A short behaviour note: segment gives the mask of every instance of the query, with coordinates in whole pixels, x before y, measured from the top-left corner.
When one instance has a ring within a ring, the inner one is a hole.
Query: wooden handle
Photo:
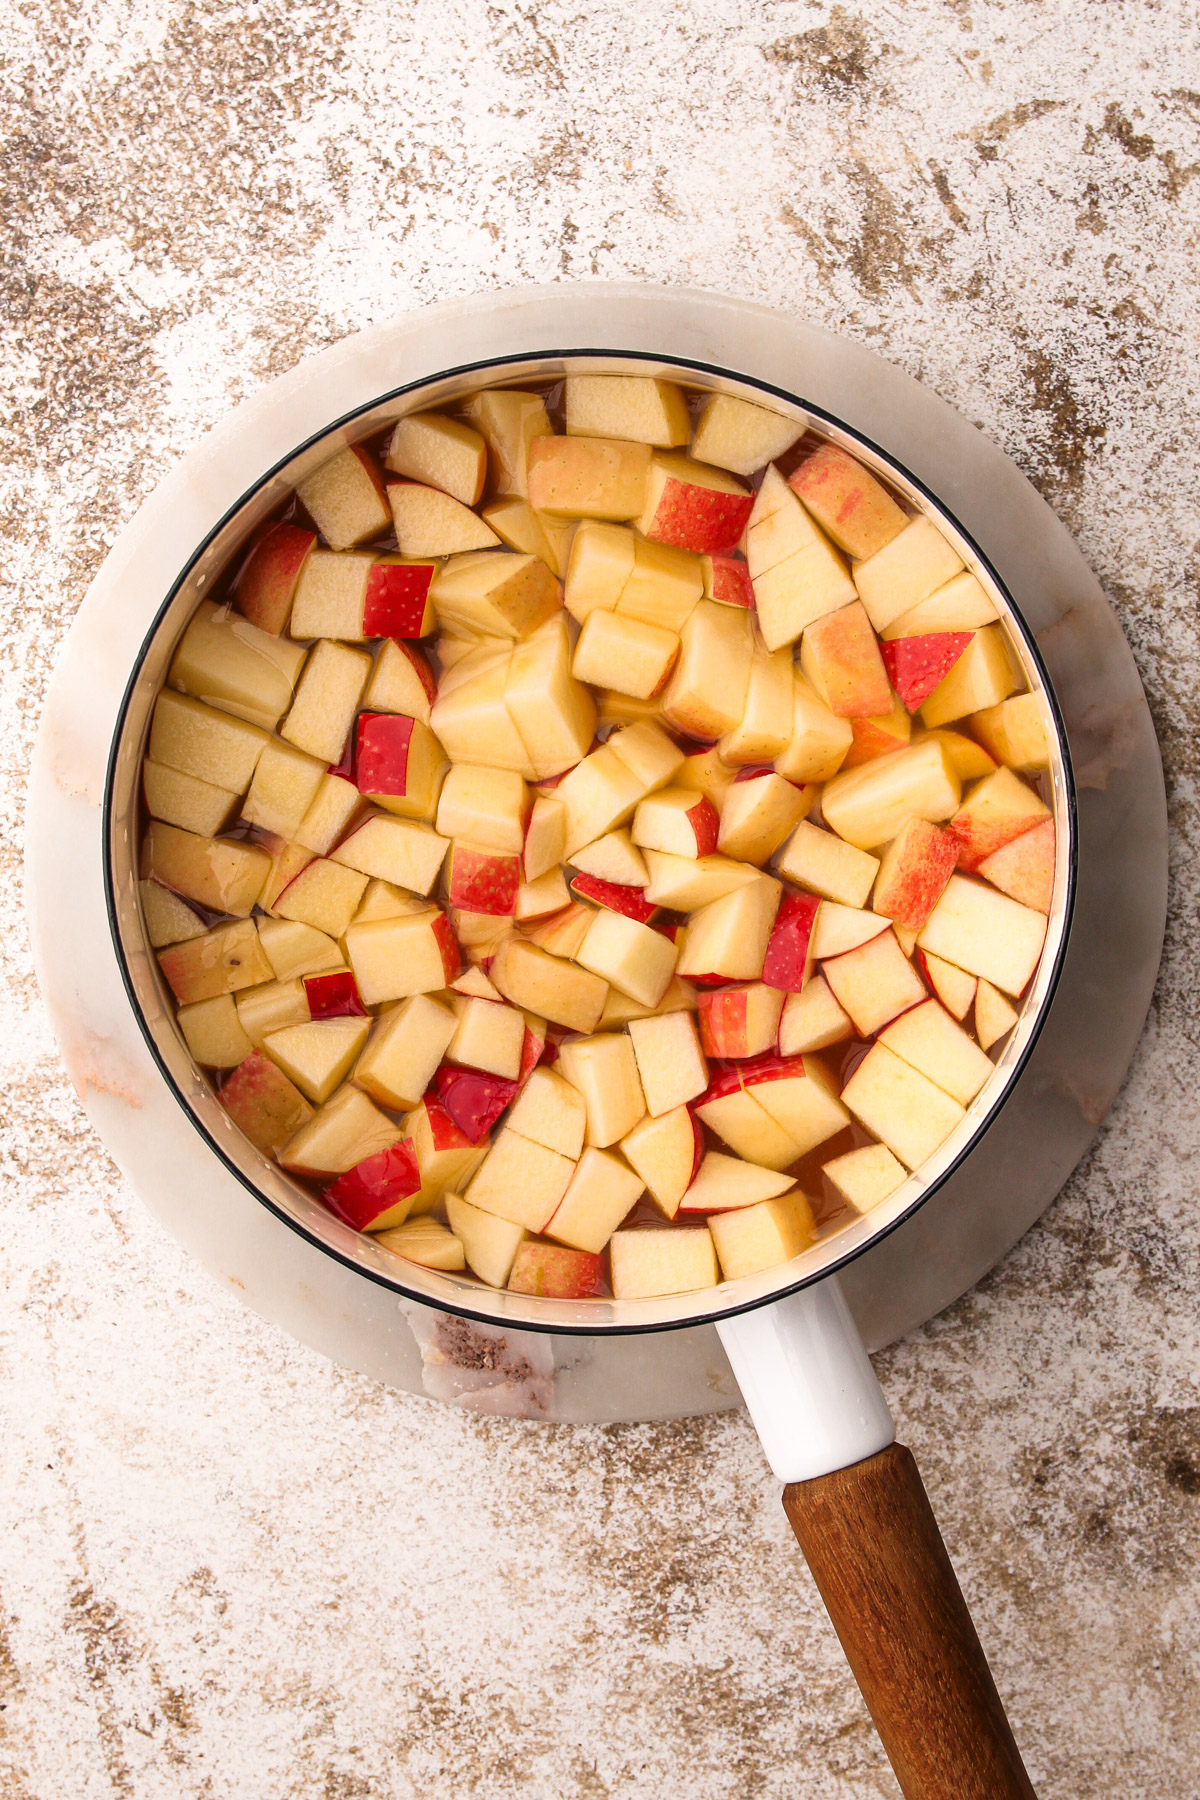
[[[784,1507],[843,1646],[906,1800],[1036,1800],[912,1455],[895,1445],[856,1465],[785,1488]]]

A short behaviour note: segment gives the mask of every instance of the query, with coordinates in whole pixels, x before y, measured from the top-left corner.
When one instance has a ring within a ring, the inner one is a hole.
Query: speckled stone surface
[[[1126,622],[1163,741],[1172,814],[1173,912],[1156,1006],[1129,1082],[1096,1147],[1045,1220],[981,1289],[878,1362],[904,1437],[917,1453],[1042,1800],[1186,1800],[1200,1792],[1200,1244],[1196,1200],[1198,761],[1200,19],[1183,0],[918,0],[853,8],[775,0],[566,4],[459,0],[2,1],[4,153],[0,816],[3,900],[0,1540],[0,1795],[10,1800],[358,1800],[358,1796],[871,1800],[898,1793],[784,1521],[775,1487],[742,1414],[647,1428],[548,1428],[443,1409],[336,1370],[244,1311],[165,1240],[103,1156],[61,1071],[38,1002],[19,905],[24,774],[55,646],[113,537],[164,472],[234,400],[343,333],[431,299],[524,280],[608,276],[710,286],[787,308],[862,339],[930,383],[1009,450],[1070,525]]]

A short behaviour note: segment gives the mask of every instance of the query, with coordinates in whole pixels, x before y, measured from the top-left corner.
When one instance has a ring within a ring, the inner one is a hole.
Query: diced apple
[[[644,893],[647,902],[677,911],[692,913],[761,878],[762,872],[752,865],[733,861],[718,854],[695,859],[650,850],[645,859],[649,877]]]
[[[651,451],[646,445],[618,439],[539,437],[530,440],[528,455],[528,497],[533,507],[558,518],[624,521],[636,518],[645,506]]]
[[[888,1198],[902,1186],[907,1177],[905,1168],[885,1145],[879,1143],[861,1146],[834,1159],[823,1166],[823,1173],[846,1203],[859,1214],[865,1214]]]
[[[302,922],[283,919],[265,918],[259,921],[259,940],[276,978],[284,980],[341,968],[344,961],[337,944],[326,934]]]
[[[423,993],[409,997],[378,1022],[355,1067],[353,1080],[382,1106],[404,1111],[413,1107],[423,1098],[442,1058],[456,1032],[458,1023],[448,1009]]]
[[[906,710],[911,714],[917,711],[952,670],[971,643],[973,634],[965,632],[918,635],[889,641],[883,646],[882,659],[889,678]]]
[[[448,1061],[493,1074],[507,1080],[515,1080],[519,1074],[525,1030],[523,1013],[510,1006],[486,999],[471,997],[455,1001],[457,1027],[446,1053]]]
[[[835,902],[822,902],[813,931],[812,955],[822,961],[848,953],[888,930],[889,922],[884,916],[868,911],[847,907]]]
[[[793,1259],[813,1241],[815,1232],[811,1208],[805,1196],[798,1189],[786,1195],[734,1211],[714,1215],[708,1221],[724,1279],[732,1280],[778,1266]]]
[[[801,992],[811,974],[816,953],[816,926],[827,905],[811,894],[785,893],[774,922],[763,963],[762,978],[767,985],[782,992]]]
[[[570,904],[570,895],[562,869],[557,866],[535,881],[522,883],[518,889],[515,908],[515,916],[518,922],[542,919],[557,913]]]
[[[582,625],[594,610],[615,611],[620,596],[633,573],[635,548],[634,534],[627,526],[586,519],[578,527],[573,538],[565,580],[564,601],[567,609]]]
[[[352,923],[358,924],[377,919],[416,915],[428,911],[431,904],[427,899],[404,893],[390,883],[377,879],[370,879]]]
[[[303,975],[302,979],[311,1017],[315,1020],[343,1016],[365,1019],[369,1016],[361,1000],[352,972],[348,969],[340,967],[334,970]]]
[[[655,1007],[645,1006],[610,987],[599,1023],[601,1029],[616,1028],[632,1020],[677,1011],[696,1011],[697,999],[695,988],[674,975],[666,991]]]
[[[875,1043],[853,1073],[841,1096],[851,1113],[910,1169],[916,1170],[938,1148],[965,1117],[965,1109],[938,1086],[884,1046]]]
[[[147,809],[152,818],[205,838],[213,838],[228,827],[238,810],[238,796],[233,792],[217,787],[195,776],[146,759],[142,767],[142,785]]]
[[[214,786],[242,795],[247,791],[260,756],[270,737],[260,728],[172,690],[162,690],[156,701],[147,754],[153,762],[190,774]]]
[[[304,821],[326,775],[325,765],[316,758],[277,740],[272,740],[264,748],[242,810],[244,821],[289,840],[294,840]]]
[[[975,575],[963,570],[932,592],[924,599],[892,619],[880,632],[885,641],[940,632],[976,631],[999,617],[995,605]]]
[[[699,1172],[684,1196],[680,1209],[681,1213],[714,1213],[754,1205],[788,1191],[795,1185],[789,1175],[717,1152],[708,1152],[703,1158]]]
[[[488,447],[490,477],[493,489],[499,494],[528,497],[527,469],[529,444],[534,437],[553,435],[542,396],[536,393],[507,389],[489,389],[474,395],[468,403],[467,412],[473,424],[483,435]]]
[[[264,1039],[263,1048],[308,1099],[318,1105],[323,1104],[347,1076],[370,1029],[371,1022],[367,1017],[322,1019],[292,1026],[270,1034]]]
[[[526,881],[534,881],[556,868],[563,860],[566,842],[567,814],[564,804],[554,796],[540,795],[534,799],[523,844],[523,870]]]
[[[171,891],[154,882],[139,881],[138,888],[143,918],[149,943],[156,950],[201,936],[205,931],[204,921]]]
[[[291,1172],[317,1179],[343,1175],[361,1163],[400,1142],[402,1135],[398,1128],[357,1089],[348,1085],[338,1091],[286,1145],[278,1154],[279,1162]]]
[[[867,559],[890,543],[905,528],[907,517],[875,477],[862,464],[839,447],[828,443],[804,460],[789,478],[788,485],[838,547],[857,561]]]
[[[554,794],[566,809],[565,859],[572,860],[574,853],[629,819],[645,791],[643,784],[610,745],[605,745],[583,758],[564,778]]]
[[[909,818],[883,852],[872,900],[873,910],[892,919],[897,925],[907,930],[919,932],[928,919],[954,871],[959,854],[959,843],[952,828],[942,829],[920,818]]]
[[[754,473],[783,454],[803,434],[804,423],[786,418],[776,411],[733,396],[716,394],[706,401],[697,419],[691,449],[694,458],[744,477]]]
[[[520,857],[475,846],[456,840],[452,845],[446,867],[447,895],[451,906],[481,913],[510,917],[514,915],[521,874]]]
[[[720,738],[717,750],[726,763],[742,766],[769,762],[785,753],[792,740],[795,724],[794,666],[790,649],[784,648],[771,655],[756,641],[753,646],[749,677],[742,713],[737,723]]]
[[[549,919],[534,922],[526,928],[526,935],[531,941],[558,957],[575,957],[585,937],[594,915],[593,908],[580,902],[574,902]]]
[[[958,845],[958,866],[965,873],[974,873],[986,858],[1051,817],[1050,810],[1032,788],[1003,765],[975,785],[951,820],[949,830]]]
[[[258,1149],[270,1155],[277,1155],[283,1147],[312,1117],[312,1108],[285,1074],[262,1051],[254,1050],[222,1084],[217,1096],[233,1122]]]
[[[509,1128],[532,1141],[576,1161],[582,1155],[587,1119],[586,1102],[581,1091],[556,1070],[539,1067],[534,1069],[514,1104],[509,1120]]]
[[[742,1059],[758,1056],[776,1045],[785,997],[781,990],[760,982],[702,992],[698,997],[699,1024],[702,1048],[707,1055],[723,1059]]]
[[[994,760],[980,744],[959,732],[943,728],[932,731],[921,729],[912,735],[913,744],[934,740],[942,744],[951,766],[962,782],[975,780],[993,772],[997,765]]]
[[[643,924],[650,923],[658,909],[645,901],[642,889],[606,881],[586,874],[572,877],[571,892],[580,898],[598,906],[620,913]]]
[[[332,765],[341,758],[362,693],[372,669],[372,660],[368,653],[328,640],[322,640],[314,647],[297,688],[295,699],[280,732],[283,738],[308,754]]]
[[[971,1010],[976,995],[977,979],[939,957],[919,949],[916,954],[918,968],[940,1002],[953,1017],[961,1022]]]
[[[505,703],[505,691],[511,659],[508,649],[501,654],[479,653],[455,666],[454,677],[463,676],[451,687],[444,676],[431,715],[431,726],[453,763],[465,762],[515,771],[532,780],[535,773],[529,754]]]
[[[1050,767],[1050,752],[1042,703],[1035,694],[1026,693],[1013,696],[972,715],[967,722],[971,731],[993,757],[1018,771],[1029,773]]]
[[[760,980],[782,891],[780,883],[760,874],[758,879],[701,908],[691,919],[687,939],[677,970],[683,976],[717,977],[727,981]]]
[[[724,795],[733,782],[737,771],[723,760],[717,746],[687,755],[673,777],[673,785],[693,790],[705,795],[719,812]]]
[[[253,625],[273,635],[279,635],[287,625],[297,584],[307,557],[317,542],[316,533],[283,521],[270,523],[254,542],[236,577],[233,592],[238,608]]]
[[[469,967],[449,984],[449,991],[467,998],[473,997],[498,1001],[502,998],[481,968]]]
[[[742,559],[727,555],[709,556],[701,558],[704,584],[703,597],[724,604],[737,606],[749,611],[755,606],[754,592],[748,566]]]
[[[647,699],[663,690],[681,647],[675,633],[607,611],[595,610],[588,615],[575,648],[571,668],[575,679]]]
[[[369,1006],[383,1001],[439,991],[460,972],[461,962],[458,946],[446,916],[435,908],[424,914],[352,924],[343,932],[346,951],[364,1002]]]
[[[935,1000],[927,1000],[895,1020],[880,1034],[879,1041],[931,1080],[965,1107],[973,1100],[993,1072],[993,1065],[980,1048]]]
[[[1021,689],[1024,682],[1001,625],[995,624],[978,631],[953,667],[921,707],[921,717],[927,728],[945,725],[998,704]]]
[[[466,1266],[463,1244],[444,1224],[427,1216],[407,1219],[400,1225],[375,1234],[375,1241],[391,1253],[419,1266],[447,1272],[462,1270]]]
[[[694,1023],[689,1012],[681,1010],[630,1022],[627,1029],[633,1046],[647,1110],[652,1116],[659,1116],[702,1094],[708,1086],[708,1070]]]
[[[596,715],[594,702],[586,686],[571,674],[571,650],[566,616],[561,610],[515,649],[509,666],[504,689],[504,703],[526,750],[535,779],[543,780],[573,768],[584,756],[593,739]]]
[[[523,640],[562,608],[558,582],[540,558],[497,550],[455,556],[440,570],[432,590],[440,626],[499,639]]]
[[[430,723],[430,712],[437,695],[436,682],[428,661],[420,650],[400,638],[388,637],[382,645],[363,699],[364,706],[372,711],[400,713],[416,718],[426,725]]]
[[[604,1273],[603,1259],[599,1254],[525,1238],[518,1248],[507,1286],[510,1291],[548,1298],[576,1300],[595,1297],[603,1293]]]
[[[1046,916],[977,881],[954,875],[920,936],[920,947],[993,984],[1007,994],[1017,997],[1023,992],[1036,967],[1046,935]]]
[[[203,837],[152,818],[143,837],[141,875],[214,912],[242,917],[248,916],[256,902],[270,867],[270,856],[262,849],[241,841]]]
[[[684,1194],[695,1178],[704,1154],[703,1133],[687,1106],[680,1106],[658,1117],[647,1114],[621,1142],[620,1148],[657,1205],[667,1218],[674,1218]]]
[[[381,816],[367,819],[332,852],[332,862],[420,895],[429,894],[449,847],[448,841],[421,822]]]
[[[683,752],[664,731],[652,722],[645,721],[626,725],[609,739],[607,747],[633,773],[645,795],[668,785],[684,760]]]
[[[962,569],[961,557],[928,517],[920,516],[909,521],[886,545],[853,566],[854,583],[874,628],[879,632],[941,587]]]
[[[508,495],[483,508],[481,516],[509,550],[539,558],[556,578],[561,579],[566,573],[560,561],[555,546],[542,518],[524,498]]]
[[[828,781],[821,796],[821,808],[826,823],[842,838],[861,849],[872,850],[894,838],[910,816],[937,822],[947,819],[959,808],[960,782],[941,743],[933,739],[925,741],[841,774]]]
[[[676,964],[676,947],[670,940],[649,926],[618,912],[602,909],[595,913],[576,955],[579,964],[644,1006],[657,1006],[668,986]]]
[[[472,1205],[534,1232],[542,1232],[552,1218],[567,1189],[576,1166],[569,1158],[523,1137],[510,1128],[504,1128],[467,1189],[465,1197]]]
[[[801,1156],[800,1145],[775,1118],[760,1105],[754,1094],[744,1087],[737,1070],[729,1070],[715,1078],[709,1090],[693,1107],[696,1116],[742,1158],[760,1167],[781,1171],[789,1169]]]
[[[769,770],[751,780],[737,782],[728,789],[721,806],[718,848],[725,856],[762,866],[776,850],[801,819],[811,801],[810,793]]]
[[[487,449],[483,436],[468,424],[436,413],[418,413],[397,421],[385,458],[387,470],[447,493],[466,506],[474,506],[482,496],[487,469]]]
[[[706,797],[683,788],[665,788],[641,801],[635,812],[631,835],[634,844],[641,848],[689,858],[708,856],[717,848],[719,821],[717,811]]]
[[[647,1111],[632,1043],[624,1033],[606,1033],[564,1041],[560,1048],[558,1065],[564,1077],[583,1094],[587,1114],[586,1143],[597,1148],[605,1148],[626,1135]]]
[[[576,851],[571,859],[576,869],[601,881],[621,887],[645,888],[649,880],[648,868],[639,851],[634,845],[628,829],[618,829]]]
[[[1016,1025],[1018,1015],[1008,1001],[988,982],[981,978],[978,983],[975,999],[974,1024],[980,1046],[986,1051]]]
[[[801,1157],[846,1127],[850,1121],[830,1075],[818,1057],[809,1054],[791,1060],[769,1054],[761,1058],[738,1066],[737,1075],[743,1088],[795,1144]]]
[[[857,601],[815,620],[802,634],[800,661],[802,672],[817,695],[838,718],[875,717],[885,713],[892,703],[891,687],[875,635],[863,606]]]
[[[624,617],[676,633],[680,632],[703,594],[703,575],[701,559],[688,551],[634,536],[633,542],[633,567],[616,601],[616,611]]]
[[[652,540],[699,553],[720,553],[730,551],[742,536],[755,499],[729,474],[680,454],[656,454],[651,461],[645,487],[645,500],[638,526],[644,536]]]
[[[289,705],[306,653],[300,645],[262,631],[221,604],[205,602],[194,614],[172,660],[167,679],[168,687],[232,714],[268,731],[273,728]]]
[[[745,542],[747,562],[752,580],[759,625],[768,648],[773,651],[795,641],[813,621],[854,601],[857,593],[842,557],[814,523],[773,464],[767,470],[748,523]]]
[[[447,557],[497,547],[500,541],[496,533],[472,511],[458,500],[434,487],[406,481],[388,482],[386,491],[400,554],[408,558]]]
[[[898,697],[889,712],[872,718],[852,720],[853,743],[842,766],[850,768],[907,746],[912,736],[912,720]]]
[[[781,852],[776,865],[779,874],[830,901],[858,909],[865,906],[880,867],[879,859],[805,820],[798,824]]]
[[[985,857],[978,865],[978,873],[1003,893],[1025,905],[1048,914],[1052,900],[1055,869],[1055,827],[1052,819],[1048,818]]]
[[[854,732],[851,723],[834,715],[813,691],[802,675],[796,670],[793,683],[793,727],[789,745],[775,758],[774,765],[777,773],[794,782],[826,782],[834,776],[843,763],[854,740]]]
[[[926,998],[926,989],[889,929],[852,951],[824,962],[822,972],[833,994],[852,1021],[859,1037],[869,1038],[889,1021]]]
[[[229,1069],[239,1066],[255,1048],[241,1027],[232,995],[224,994],[181,1007],[177,1015],[177,1021],[193,1059],[204,1068]]]
[[[663,714],[679,730],[700,739],[714,739],[733,731],[741,721],[749,684],[754,644],[751,620],[741,611],[700,600],[682,628],[680,656],[664,695]]]
[[[520,853],[525,843],[525,822],[529,812],[529,794],[524,780],[517,772],[460,764],[450,768],[442,788],[437,813],[437,829],[441,835],[451,838],[466,838],[478,846],[502,852]]]
[[[310,1022],[311,1012],[302,979],[295,977],[285,980],[264,982],[237,994],[235,1003],[239,1024],[255,1049],[263,1049],[267,1037],[278,1031]]]
[[[365,875],[328,859],[318,858],[309,862],[278,896],[274,908],[278,916],[307,924],[335,939],[341,939],[353,919],[367,884]]]
[[[297,485],[297,495],[325,541],[340,550],[383,535],[390,525],[381,475],[368,448],[362,444],[342,449]]]
[[[602,1149],[590,1147],[585,1149],[559,1207],[546,1227],[547,1235],[579,1250],[596,1254],[602,1251],[644,1190],[643,1181],[618,1156]]]
[[[446,1198],[447,1217],[451,1229],[462,1245],[466,1263],[485,1284],[497,1288],[506,1287],[519,1248],[526,1236],[524,1227],[499,1218],[472,1205],[456,1194],[448,1194]]]
[[[778,1041],[780,1055],[789,1058],[821,1050],[848,1039],[854,1034],[850,1018],[834,997],[823,977],[818,975],[811,978],[799,993],[789,993],[786,997],[779,1025]]]
[[[327,855],[367,812],[366,804],[354,783],[338,775],[326,773],[318,784],[314,797],[295,832],[294,841],[296,847],[317,855]]]
[[[517,1094],[517,1081],[472,1069],[446,1066],[439,1070],[436,1078],[437,1098],[472,1146],[481,1142]]]
[[[674,382],[640,375],[567,375],[564,385],[566,431],[569,436],[622,439],[661,448],[671,448],[686,443],[690,434],[690,420],[683,392]]]
[[[474,1144],[454,1121],[436,1096],[428,1094],[407,1118],[407,1135],[416,1150],[422,1186],[412,1202],[411,1215],[423,1215],[439,1204],[447,1190],[465,1186],[482,1163],[490,1148],[486,1136],[481,1144]]]
[[[602,1014],[608,990],[608,982],[553,955],[534,944],[511,938],[501,947],[490,970],[490,978],[510,1002],[573,1031],[593,1032]]]
[[[438,565],[430,560],[411,560],[392,554],[381,555],[319,550],[309,558],[297,587],[289,628],[292,638],[321,638],[360,641],[384,636],[397,640],[424,637],[436,627],[430,587]]]
[[[609,1242],[614,1297],[623,1300],[667,1296],[702,1290],[717,1285],[718,1269],[713,1239],[707,1228],[687,1230],[669,1227],[618,1231]]]

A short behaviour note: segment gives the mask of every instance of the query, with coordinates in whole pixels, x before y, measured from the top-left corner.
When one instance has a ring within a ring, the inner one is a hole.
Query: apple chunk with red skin
[[[462,972],[458,944],[448,920],[440,910],[433,908],[426,912],[352,924],[345,932],[345,949],[365,1004],[370,1006],[389,1000],[439,991]]]
[[[294,1134],[313,1117],[313,1110],[299,1090],[264,1052],[255,1049],[222,1083],[218,1097],[230,1117],[256,1147],[268,1154],[277,1154]]]
[[[741,1059],[758,1056],[776,1044],[785,994],[779,989],[760,982],[711,990],[698,995],[698,1013],[702,1047],[708,1055],[723,1059]]]
[[[669,1219],[674,1218],[684,1194],[694,1181],[703,1159],[705,1145],[703,1131],[689,1108],[683,1105],[657,1117],[648,1114],[621,1140],[620,1149],[663,1214]]]
[[[436,1076],[437,1096],[447,1113],[471,1145],[478,1145],[518,1092],[518,1082],[473,1070],[443,1067]]]
[[[450,906],[497,916],[512,916],[515,912],[517,895],[521,882],[521,860],[518,856],[478,847],[457,840],[452,844],[447,864],[447,889]]]
[[[348,969],[337,969],[303,976],[303,984],[312,1020],[336,1017],[365,1017],[370,1016],[362,1002],[353,973]]]
[[[704,597],[718,603],[736,606],[748,611],[754,608],[754,593],[748,566],[744,561],[727,555],[707,555],[702,558]]]
[[[355,777],[360,793],[388,811],[402,817],[431,819],[435,812],[445,764],[441,747],[430,728],[409,715],[363,713],[358,716],[355,738]]]
[[[882,660],[892,685],[908,713],[914,714],[956,664],[971,642],[973,632],[948,632],[924,634],[885,642],[882,647]]]
[[[821,700],[839,717],[876,717],[887,712],[892,702],[891,689],[874,631],[861,602],[856,601],[811,623],[803,632],[800,661],[802,671]]]
[[[1052,819],[1046,819],[988,856],[979,864],[978,873],[1003,893],[1022,904],[1048,914],[1052,898],[1055,866],[1055,827]]]
[[[641,801],[636,810],[631,833],[634,844],[641,848],[692,858],[711,855],[717,848],[720,825],[719,816],[711,801],[691,790],[680,788],[665,788]]]
[[[650,923],[659,909],[646,901],[641,888],[603,880],[589,874],[576,874],[571,880],[571,892],[581,899],[622,914],[641,923]]]
[[[324,1192],[325,1203],[348,1223],[360,1231],[384,1230],[404,1223],[421,1183],[416,1154],[411,1142],[404,1139],[366,1158],[338,1177]]]
[[[428,726],[432,707],[437,697],[437,685],[431,667],[421,650],[398,638],[387,637],[382,645],[363,699],[366,709],[375,712],[389,712],[410,715]]]
[[[518,1247],[508,1282],[508,1291],[550,1298],[573,1300],[598,1297],[604,1290],[604,1263],[601,1255],[560,1245],[544,1243],[527,1238]]]
[[[950,822],[949,828],[959,844],[958,867],[964,873],[976,872],[985,858],[1051,817],[1049,808],[1031,788],[1010,770],[1002,766],[974,786]]]
[[[827,443],[803,461],[788,479],[788,485],[839,548],[856,560],[865,560],[898,536],[907,522],[906,515],[872,474],[864,466],[839,447]]]
[[[251,623],[272,635],[279,635],[287,624],[299,578],[306,559],[317,542],[316,533],[287,522],[274,522],[259,536],[236,577],[234,595],[238,608]]]
[[[789,893],[784,897],[778,911],[768,944],[762,968],[762,981],[772,988],[788,992],[800,992],[811,973],[813,960],[813,933],[821,902],[817,896],[803,893]]]
[[[952,831],[942,829],[920,818],[911,818],[883,852],[872,900],[872,909],[907,930],[918,931],[923,928],[953,873],[958,859],[959,843]]]
[[[646,481],[645,501],[638,527],[648,539],[687,550],[709,554],[730,552],[737,543],[753,510],[754,499],[733,476],[679,454],[665,454],[652,457]]]

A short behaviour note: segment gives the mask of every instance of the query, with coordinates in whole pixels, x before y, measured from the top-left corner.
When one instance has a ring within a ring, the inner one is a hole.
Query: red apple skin
[[[700,553],[719,554],[733,551],[741,537],[754,505],[755,495],[725,493],[697,487],[670,477],[665,483],[655,514],[645,534],[654,541]]]
[[[237,1066],[221,1085],[218,1097],[232,1120],[259,1149],[269,1154],[276,1153],[311,1115],[311,1108],[294,1085],[263,1051],[255,1050]]]
[[[419,1190],[421,1183],[415,1151],[410,1140],[402,1139],[384,1150],[365,1159],[337,1178],[324,1192],[325,1203],[346,1222],[361,1231],[368,1230],[373,1222],[405,1198]]]
[[[508,1285],[510,1291],[551,1298],[578,1299],[597,1297],[604,1292],[604,1256],[565,1247],[526,1240],[518,1250]]]
[[[705,1151],[705,1138],[703,1128],[693,1112],[689,1108],[689,1119],[692,1127],[694,1148],[692,1169],[689,1181],[689,1187],[694,1182],[699,1172]]]
[[[515,912],[518,889],[520,885],[520,856],[491,852],[478,852],[457,843],[449,853],[448,898],[451,906],[493,916],[512,916]]]
[[[881,643],[880,650],[890,683],[909,714],[915,713],[954,666],[972,640],[974,632],[949,632],[925,634]]]
[[[800,992],[803,987],[808,964],[808,949],[820,901],[817,896],[800,893],[784,895],[768,944],[761,980],[766,984],[786,992]]]
[[[708,796],[703,796],[696,805],[691,808],[686,815],[693,832],[697,858],[716,852],[719,833],[719,816]]]
[[[237,576],[234,593],[238,608],[251,623],[272,635],[280,635],[287,623],[300,573],[309,553],[317,541],[316,533],[287,522],[276,522],[269,525],[258,539]]]
[[[658,909],[644,900],[643,889],[607,881],[587,874],[576,874],[570,882],[571,892],[578,898],[592,903],[602,908],[615,911],[642,923],[650,923]]]
[[[409,565],[378,562],[369,571],[364,602],[363,630],[366,638],[391,637],[398,640],[422,638],[436,627],[429,591],[436,565],[432,562]]]
[[[735,1065],[720,1067],[712,1071],[709,1085],[703,1094],[690,1104],[695,1108],[738,1091],[743,1085],[741,1069]]]
[[[724,555],[715,555],[710,558],[712,567],[711,586],[713,600],[751,610],[754,606],[754,595],[747,564],[740,560]]]
[[[407,715],[362,713],[358,715],[354,736],[355,750],[354,761],[356,783],[361,793],[403,796],[407,793],[407,765],[415,721]]]
[[[341,1016],[362,1017],[370,1016],[362,1002],[353,973],[348,970],[336,970],[304,977],[304,986],[312,1020]]]
[[[526,1024],[522,1046],[520,1065],[516,1084],[518,1088],[523,1087],[538,1064],[545,1059],[547,1044],[545,1039],[538,1035]]]
[[[887,889],[878,882],[873,903],[874,910],[891,918],[904,929],[919,931],[924,927],[947,885],[959,859],[959,844],[953,833],[923,821],[915,821],[907,829],[921,839],[911,858],[907,858],[908,840],[905,845],[905,859],[897,868]]]
[[[441,954],[445,981],[447,985],[458,977],[462,970],[461,950],[449,920],[444,913],[439,912],[430,924]]]
[[[438,1070],[435,1080],[438,1098],[449,1116],[472,1146],[477,1145],[517,1094],[520,1083],[479,1072],[444,1065]]]
[[[425,655],[412,644],[397,636],[393,641],[398,649],[412,666],[431,705],[435,703],[437,698],[437,683],[431,667]]]
[[[716,989],[698,996],[698,1015],[702,1048],[707,1056],[719,1058],[736,1057],[744,1053],[746,1038],[746,1010],[747,996],[745,988]]]
[[[422,1103],[425,1108],[434,1150],[471,1148],[471,1141],[455,1122],[440,1100],[431,1094],[427,1094]]]

